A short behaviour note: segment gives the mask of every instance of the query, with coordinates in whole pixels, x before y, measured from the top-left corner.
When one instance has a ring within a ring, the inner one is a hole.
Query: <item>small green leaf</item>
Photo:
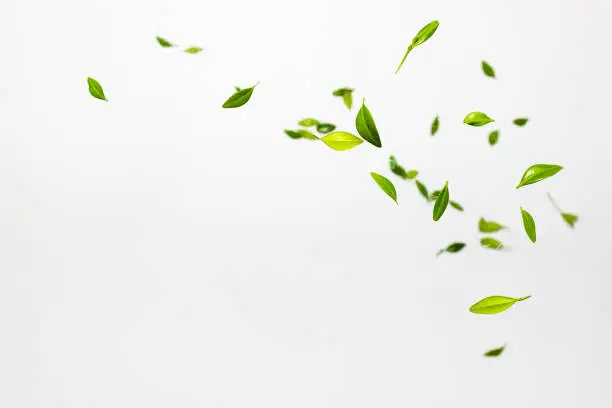
[[[405,178],[406,179],[413,179],[417,177],[419,173],[417,170],[410,170],[406,173]]]
[[[439,128],[439,116],[436,116],[432,122],[430,132],[431,136],[434,136],[437,132]]]
[[[431,191],[429,198],[430,201],[436,201],[440,193],[440,190],[436,190],[432,192]]]
[[[472,126],[483,126],[487,124],[496,121],[482,112],[475,111],[468,114],[464,119],[463,123]]]
[[[299,132],[292,130],[285,129],[284,131],[286,135],[293,139],[298,139],[302,138],[302,136]]]
[[[533,165],[526,170],[520,182],[516,187],[516,189],[526,185],[532,184],[553,176],[563,169],[563,167],[558,165],[546,164],[537,164]]]
[[[337,131],[329,134],[320,139],[328,146],[334,150],[338,151],[342,151],[349,150],[361,144],[363,140],[356,136],[350,133],[341,131]]]
[[[569,213],[563,213],[562,211],[561,215],[562,217],[569,226],[573,228],[579,217],[577,215]]]
[[[448,180],[444,186],[437,198],[434,205],[433,214],[433,221],[437,221],[441,218],[445,211],[447,207],[449,201],[449,197]]]
[[[157,36],[156,39],[160,46],[164,47],[165,48],[174,47],[174,44],[171,43],[165,39],[161,37]]]
[[[534,243],[536,242],[536,227],[535,222],[532,216],[525,210],[521,207],[521,212],[524,228],[530,240]]]
[[[299,125],[305,127],[312,127],[318,125],[319,122],[316,119],[312,118],[305,118],[298,122]]]
[[[87,81],[89,89],[89,93],[95,98],[109,102],[108,101],[104,94],[103,88],[102,87],[98,81],[88,76]]]
[[[302,138],[310,140],[318,140],[319,138],[315,135],[308,131],[306,130],[300,129],[298,130],[285,130],[285,132],[289,137],[294,139],[298,139]]]
[[[346,107],[350,110],[352,109],[352,105],[353,101],[352,94],[354,90],[355,89],[347,88],[339,88],[333,92],[333,96],[338,96],[343,98],[343,101]]]
[[[389,166],[391,171],[395,174],[404,179],[405,179],[407,174],[405,170],[402,166],[398,164],[394,156],[390,156],[389,159]]]
[[[324,134],[329,133],[335,130],[336,128],[337,127],[333,124],[327,123],[317,123],[316,128],[319,133]]]
[[[221,106],[224,108],[235,108],[240,107],[246,104],[250,99],[255,88],[259,83],[259,82],[252,87],[243,89],[236,92],[226,100],[226,102]]]
[[[466,245],[465,243],[461,242],[454,242],[445,248],[438,251],[437,256],[445,252],[452,253],[456,253],[462,250]]]
[[[417,187],[422,196],[428,201],[430,201],[430,199],[428,191],[426,186],[418,180],[415,180],[416,184]]]
[[[527,118],[515,118],[513,122],[514,124],[521,127],[526,125],[527,124],[529,119]]]
[[[485,237],[480,240],[481,246],[482,246],[489,249],[500,250],[505,248],[503,244],[499,241],[493,238],[489,237]]]
[[[488,137],[489,144],[492,146],[498,143],[500,131],[499,130],[495,130],[490,133]]]
[[[370,174],[378,186],[390,197],[398,204],[397,199],[397,195],[395,187],[392,182],[385,177],[377,173],[371,172]]]
[[[413,39],[395,72],[396,75],[403,65],[408,55],[412,50],[412,49],[428,40],[435,32],[439,25],[439,21],[432,21],[422,28],[416,35]]]
[[[488,351],[485,353],[484,354],[485,357],[496,357],[502,354],[506,346],[505,344],[504,346],[497,348],[492,349]]]
[[[356,127],[359,134],[363,139],[367,141],[371,144],[377,147],[381,147],[381,141],[373,118],[369,110],[365,104],[365,100],[363,100],[362,105],[356,117]]]
[[[495,78],[495,73],[493,68],[487,62],[483,60],[482,63],[482,69],[485,75],[492,78]]]
[[[531,297],[532,296],[528,296],[520,298],[513,298],[502,296],[491,296],[481,300],[470,307],[470,312],[477,314],[497,314],[502,312],[506,310],[515,304],[515,303],[523,301]]]
[[[189,47],[184,50],[185,53],[192,54],[197,54],[201,52],[202,50],[202,48],[201,47],[193,46],[194,47]]]
[[[494,233],[501,230],[505,228],[506,227],[494,221],[488,221],[481,217],[478,224],[479,231],[485,233]]]
[[[449,203],[452,207],[459,211],[463,212],[464,210],[464,209],[460,204],[456,202],[451,200]]]

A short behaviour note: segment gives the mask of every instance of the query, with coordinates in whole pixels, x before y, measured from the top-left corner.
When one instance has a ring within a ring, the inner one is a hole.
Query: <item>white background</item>
[[[606,0],[538,1],[449,0],[445,1],[265,0],[251,1],[5,0],[0,18],[3,57],[0,72],[0,406],[10,408],[153,408],[500,407],[611,407],[612,324],[610,139],[612,3]],[[349,152],[336,152],[317,142],[290,139],[281,132],[309,115],[354,132],[354,117],[331,92],[342,86],[354,87],[356,106],[364,96],[377,122],[384,148],[364,144]],[[439,223],[431,221],[431,209],[413,185],[390,174],[386,161],[392,153],[404,167],[421,171],[420,178],[433,191],[449,180],[451,196],[467,209],[463,214],[449,208]],[[473,302],[493,294],[534,297],[497,316],[477,316],[467,310]],[[477,222],[481,215],[511,227],[496,236],[513,250],[500,253],[479,248]],[[518,190],[514,188],[525,169],[533,163],[560,163],[565,169],[552,179]],[[414,34],[433,18],[441,21],[436,35],[412,53],[398,75],[392,74]],[[240,109],[220,109],[235,86],[248,87],[261,80],[250,102]],[[388,176],[398,186],[399,208],[379,190],[367,174],[372,170]],[[483,110],[498,121],[484,128],[469,128],[460,122],[471,110]],[[532,245],[522,229],[519,206],[529,209],[537,222],[538,242]],[[203,46],[199,56],[161,48],[154,40],[157,34],[179,44]],[[545,198],[549,190],[565,210],[581,216],[573,232]],[[110,103],[94,99],[87,93],[86,76],[100,80]],[[463,252],[435,257],[436,250],[454,241],[468,242]],[[483,351],[508,343],[507,351],[498,359],[484,359]],[[496,68],[498,80],[487,79],[479,68],[483,58]],[[436,113],[442,118],[439,134],[430,138],[429,126]],[[490,148],[486,134],[499,127],[500,144]],[[524,129],[511,124],[518,115],[532,118]]]

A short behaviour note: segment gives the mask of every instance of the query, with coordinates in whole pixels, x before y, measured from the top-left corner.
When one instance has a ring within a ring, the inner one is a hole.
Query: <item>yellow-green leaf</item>
[[[396,75],[403,65],[409,53],[417,46],[423,43],[429,39],[436,31],[439,25],[439,21],[432,21],[425,26],[416,34],[411,43],[408,47],[398,67],[395,72]]]
[[[222,106],[224,108],[235,108],[240,107],[246,104],[250,99],[256,86],[260,83],[259,82],[253,86],[249,88],[241,89],[237,91],[231,96],[230,96]]]
[[[503,244],[500,241],[490,237],[483,237],[480,241],[481,245],[485,248],[497,250],[500,250],[505,248]]]
[[[492,146],[498,143],[500,131],[499,130],[495,130],[491,132],[488,137],[489,144]]]
[[[361,144],[363,140],[356,136],[350,133],[341,131],[337,131],[326,135],[320,139],[328,146],[334,150],[338,151],[342,151],[349,150]]]
[[[362,105],[356,117],[356,127],[359,134],[363,139],[367,141],[371,144],[377,147],[382,147],[381,142],[379,134],[376,125],[372,116],[369,110],[365,104],[365,100],[363,100]]]
[[[579,217],[577,215],[569,213],[561,213],[562,218],[563,218],[568,225],[573,228]]]
[[[165,48],[174,47],[174,44],[161,37],[157,36],[156,39],[160,46],[164,47]]]
[[[201,52],[202,50],[202,48],[201,47],[193,46],[185,49],[184,52],[190,54],[197,54]]]
[[[505,228],[506,227],[494,221],[488,221],[481,217],[478,224],[479,231],[485,233],[494,233],[501,230]]]
[[[515,303],[523,301],[531,297],[532,296],[528,296],[520,298],[513,298],[502,296],[490,296],[479,301],[470,307],[470,312],[477,314],[497,314],[502,312],[506,310],[515,304]]]
[[[319,123],[316,119],[312,118],[305,118],[298,122],[299,125],[301,126],[308,127],[312,127],[318,125]]]
[[[392,182],[385,177],[377,173],[371,172],[370,174],[378,186],[390,197],[398,204],[397,197],[396,189]]]
[[[441,218],[445,211],[447,207],[449,201],[449,197],[448,180],[439,194],[435,202],[433,212],[433,221],[437,221]]]
[[[534,243],[536,242],[536,227],[535,222],[533,218],[530,213],[521,207],[521,212],[524,228],[530,240]]]
[[[106,101],[108,102],[107,98],[106,98],[102,87],[98,81],[88,76],[87,80],[89,91],[90,94],[95,98]]]
[[[463,123],[467,124],[467,125],[479,127],[495,121],[495,120],[491,118],[483,112],[474,111],[469,113],[464,119]]]
[[[537,164],[533,165],[526,170],[520,182],[516,187],[517,189],[523,186],[536,183],[545,179],[553,176],[563,169],[563,167],[558,165],[548,164]]]

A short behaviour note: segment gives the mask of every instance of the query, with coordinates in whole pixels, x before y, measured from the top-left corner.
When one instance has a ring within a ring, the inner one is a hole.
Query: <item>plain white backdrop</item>
[[[520,407],[611,407],[612,325],[610,135],[612,2],[604,0],[423,1],[275,0],[249,1],[5,0],[0,20],[3,53],[0,86],[0,406],[10,408],[221,408]],[[331,92],[338,87],[354,87],[356,106],[364,96],[382,134],[382,150],[365,143],[350,152],[334,152],[321,143],[290,139],[282,133],[304,117],[315,117],[354,132],[354,117]],[[431,209],[411,182],[399,180],[387,170],[390,153],[405,167],[420,170],[420,179],[433,191],[449,180],[451,196],[466,208],[463,214],[449,208],[439,223],[431,221]],[[472,303],[488,295],[527,296],[534,297],[497,316],[475,316],[467,310]],[[502,254],[480,248],[477,224],[480,215],[510,226],[497,237],[513,249]],[[525,169],[533,163],[556,163],[566,167],[556,177],[517,191],[515,187]],[[412,52],[398,75],[392,74],[414,34],[433,18],[441,22],[436,35]],[[220,109],[235,86],[246,87],[261,81],[249,103],[240,109]],[[368,177],[371,170],[388,176],[398,187],[399,208]],[[471,128],[461,124],[466,112],[481,109],[497,120],[493,127]],[[581,216],[574,231],[567,227],[545,197],[549,190],[565,210]],[[529,209],[537,223],[538,243],[532,244],[522,230],[519,206]],[[202,46],[199,56],[162,48],[154,41],[157,34],[177,44]],[[87,93],[86,76],[100,80],[110,103],[94,99]],[[463,252],[435,257],[437,250],[454,241],[468,242]],[[489,79],[479,70],[482,58],[493,64],[499,79]],[[508,344],[500,359],[484,359],[483,351]],[[427,132],[434,115],[440,114],[440,131],[433,139]],[[499,127],[500,144],[490,148],[486,134]],[[521,115],[532,119],[524,129],[511,124]]]

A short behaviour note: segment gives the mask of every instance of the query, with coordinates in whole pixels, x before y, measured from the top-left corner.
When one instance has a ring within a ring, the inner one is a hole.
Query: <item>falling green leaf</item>
[[[494,233],[501,230],[505,228],[506,227],[494,221],[488,221],[481,217],[478,224],[479,231],[485,233]]]
[[[98,81],[88,76],[87,81],[89,89],[89,93],[95,98],[109,102],[108,101],[104,94],[103,88],[102,87]]]
[[[461,242],[454,242],[445,248],[438,251],[437,256],[438,256],[445,252],[452,253],[456,253],[462,250],[466,245],[465,243]]]
[[[164,47],[165,48],[174,47],[174,44],[171,43],[165,39],[161,37],[157,36],[156,39],[160,46]]]
[[[432,122],[430,132],[431,136],[434,136],[437,132],[439,128],[439,116],[436,116]]]
[[[529,119],[527,118],[515,118],[513,122],[514,124],[521,127],[526,125],[527,124]]]
[[[317,123],[316,128],[319,133],[324,134],[329,133],[335,130],[336,128],[337,127],[333,124],[327,123]]]
[[[533,165],[526,170],[520,182],[516,187],[516,189],[526,185],[532,184],[553,176],[563,169],[563,167],[558,165],[548,164],[537,164]]]
[[[445,211],[447,207],[449,201],[449,197],[448,180],[444,186],[437,198],[434,205],[433,214],[433,221],[437,221],[441,218]]]
[[[492,146],[498,143],[500,131],[499,130],[495,130],[491,132],[488,137],[489,144]]]
[[[468,114],[464,119],[463,123],[472,126],[483,126],[487,124],[496,121],[482,112],[475,111]]]
[[[409,170],[406,174],[405,178],[408,179],[413,179],[417,177],[419,173],[417,170]]]
[[[483,59],[482,64],[482,69],[485,75],[492,78],[495,78],[495,74],[494,70],[491,65],[490,65],[485,61]]]
[[[520,298],[513,298],[502,296],[491,296],[481,300],[470,307],[470,312],[477,314],[497,314],[502,312],[506,310],[515,304],[515,303],[523,301],[531,297],[532,296],[528,296]]]
[[[370,174],[378,186],[390,197],[398,204],[397,197],[396,189],[392,182],[385,177],[377,173],[371,172]]]
[[[417,187],[422,196],[428,201],[430,201],[430,197],[426,186],[418,180],[415,180],[416,184]]]
[[[361,144],[363,140],[356,136],[350,133],[341,131],[337,131],[329,134],[320,139],[328,146],[334,150],[338,151],[342,151],[349,150]]]
[[[423,43],[429,39],[433,35],[437,29],[439,25],[439,21],[432,21],[422,28],[413,39],[395,72],[397,74],[403,65],[409,53],[417,46]]]
[[[202,50],[202,48],[195,46],[191,47],[189,47],[184,50],[185,53],[192,54],[197,54],[201,52]]]
[[[338,96],[343,98],[343,101],[346,107],[350,110],[352,109],[352,105],[353,101],[352,94],[354,90],[355,89],[347,88],[342,88],[335,90],[333,93],[334,96]]]
[[[438,197],[440,193],[440,190],[434,190],[434,191],[430,193],[429,198],[430,201],[435,201]]]
[[[535,222],[532,216],[525,210],[521,207],[521,212],[524,228],[530,240],[534,243],[536,242],[536,227]]]
[[[573,228],[579,217],[577,215],[569,213],[561,213],[562,218],[564,219],[569,226]]]
[[[356,117],[356,127],[359,134],[363,139],[367,141],[371,144],[377,147],[382,147],[381,142],[378,131],[375,124],[374,120],[369,110],[365,104],[365,99],[363,99],[362,106],[359,111]]]
[[[315,126],[319,123],[316,119],[312,118],[306,118],[298,122],[299,125],[305,127],[311,127]]]
[[[449,203],[452,207],[459,211],[463,212],[464,210],[464,209],[460,204],[455,201],[450,200]]]
[[[240,107],[246,104],[250,99],[255,88],[259,83],[259,82],[252,87],[243,89],[235,92],[232,96],[230,96],[227,100],[222,106],[224,108],[235,108]]]
[[[299,132],[292,130],[285,129],[284,131],[286,135],[293,139],[298,139],[302,138],[302,136]]]
[[[411,179],[415,178],[418,174],[418,171],[414,170],[411,170],[407,172],[406,171],[402,166],[398,164],[394,156],[390,156],[389,161],[389,166],[391,171],[395,174],[404,179]]]
[[[503,244],[499,241],[493,238],[489,237],[485,237],[480,240],[481,246],[482,246],[489,249],[500,250],[505,248]]]
[[[298,139],[302,138],[310,140],[318,140],[319,138],[315,135],[308,131],[306,130],[300,129],[298,130],[285,130],[285,133],[290,137],[294,139]]]
[[[497,348],[492,349],[488,351],[485,353],[484,354],[485,357],[496,357],[502,354],[506,346],[505,344],[504,346]]]
[[[236,86],[235,89],[236,91],[240,91],[241,89],[241,88]]]

